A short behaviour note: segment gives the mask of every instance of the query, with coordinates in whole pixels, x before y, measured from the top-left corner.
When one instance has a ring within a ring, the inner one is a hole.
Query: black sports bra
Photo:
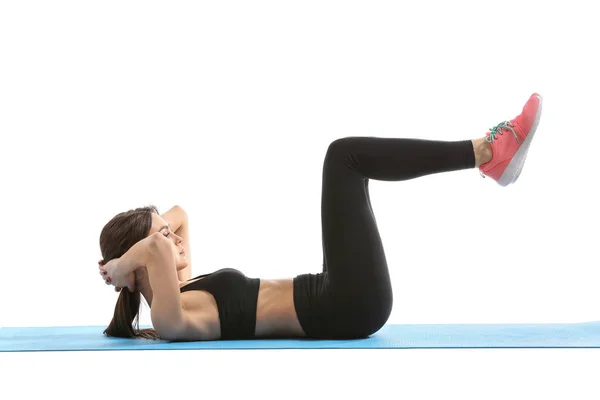
[[[222,340],[245,339],[250,339],[254,337],[256,324],[256,316],[258,293],[261,279],[247,277],[240,271],[230,268],[224,268],[208,274],[200,275],[190,280],[201,278],[200,280],[190,283],[180,288],[180,292],[192,290],[205,290],[212,294],[216,301],[219,314]]]

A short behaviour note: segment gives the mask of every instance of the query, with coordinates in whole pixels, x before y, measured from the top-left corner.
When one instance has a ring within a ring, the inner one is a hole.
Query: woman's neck
[[[148,304],[148,307],[152,307],[151,306],[153,295],[152,290],[150,286],[149,286],[145,288],[137,288],[145,299],[147,304]]]
[[[140,292],[145,299],[149,307],[151,307],[153,297],[153,293],[147,272],[145,268],[135,271],[136,290]]]

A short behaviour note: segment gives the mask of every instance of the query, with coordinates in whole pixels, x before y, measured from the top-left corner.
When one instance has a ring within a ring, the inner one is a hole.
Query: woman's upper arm
[[[151,309],[151,318],[154,329],[163,338],[167,340],[204,340],[208,338],[207,324],[203,319],[183,308],[179,282],[175,265],[175,260],[169,240],[161,234],[157,233],[152,235],[150,260],[146,266],[153,294]]]
[[[175,259],[169,241],[160,232],[152,235],[150,243],[150,257],[146,267],[152,291],[151,318],[153,326],[159,335],[167,339],[177,335],[183,328],[183,322],[184,320],[179,283],[176,270]]]

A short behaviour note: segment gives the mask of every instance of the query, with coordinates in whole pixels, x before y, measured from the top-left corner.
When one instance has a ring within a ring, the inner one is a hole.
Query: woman
[[[129,289],[121,291],[113,320],[105,332],[108,336],[159,338],[175,341],[221,340],[272,337],[305,337],[321,339],[343,339],[364,338],[379,330],[386,322],[392,309],[393,295],[384,250],[370,202],[368,180],[401,181],[431,174],[478,167],[483,177],[488,176],[502,186],[514,183],[522,170],[526,155],[540,118],[542,106],[542,97],[535,92],[524,106],[521,114],[492,128],[485,137],[452,142],[397,138],[349,137],[338,139],[330,144],[324,160],[322,190],[322,236],[324,257],[322,273],[299,275],[292,279],[268,280],[249,278],[239,271],[229,268],[189,279],[189,244],[184,212],[178,206],[161,216],[152,208],[143,208],[120,214],[108,223],[101,235],[100,244],[104,260],[100,262],[100,273],[108,284]],[[140,292],[150,306],[153,329],[138,331],[131,326],[140,306]]]

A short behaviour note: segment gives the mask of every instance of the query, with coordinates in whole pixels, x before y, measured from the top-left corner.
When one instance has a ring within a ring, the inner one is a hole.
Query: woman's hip
[[[326,273],[298,275],[294,280],[294,304],[298,318],[303,330],[308,337],[324,339],[341,339],[364,338],[378,331],[388,320],[393,304],[393,295],[389,282],[369,282],[368,280],[358,287],[333,285],[329,281]]]

